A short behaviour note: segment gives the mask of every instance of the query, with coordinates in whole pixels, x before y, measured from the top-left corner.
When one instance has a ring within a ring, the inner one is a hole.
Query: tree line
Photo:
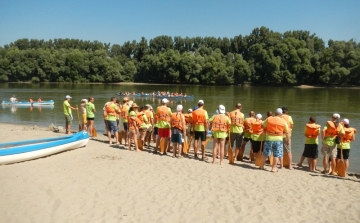
[[[127,41],[123,45],[73,39],[36,40],[20,39],[0,48],[0,82],[28,81],[35,82],[126,82],[167,83],[237,85],[246,82],[257,84],[274,84],[297,85],[301,84],[316,85],[360,85],[360,44],[353,40],[345,41],[328,40],[327,44],[320,38],[308,31],[288,31],[284,33],[275,32],[265,27],[256,28],[248,35],[244,36],[240,35],[232,38],[198,37],[190,38],[159,36],[149,40],[143,37],[138,41]]]

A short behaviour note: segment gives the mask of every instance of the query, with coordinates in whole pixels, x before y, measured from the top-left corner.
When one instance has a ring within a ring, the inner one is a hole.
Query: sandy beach
[[[87,146],[47,157],[14,164],[0,166],[0,222],[286,222],[360,222],[360,180],[355,175],[343,178],[309,172],[304,169],[291,170],[283,169],[276,173],[269,172],[270,166],[265,167],[269,171],[260,171],[253,163],[237,162],[233,165],[229,165],[227,159],[224,166],[210,164],[210,153],[208,162],[193,159],[193,155],[179,159],[171,157],[171,153],[165,156],[153,154],[149,151],[138,152],[130,151],[121,146],[109,145],[105,136],[98,134],[98,138],[90,140]],[[52,132],[48,128],[6,124],[0,123],[1,143],[61,136],[65,134]],[[319,164],[323,161],[321,155],[318,160]]]

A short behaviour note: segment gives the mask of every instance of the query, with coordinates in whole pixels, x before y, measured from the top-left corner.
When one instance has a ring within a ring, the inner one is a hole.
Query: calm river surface
[[[141,85],[91,84],[39,84],[17,83],[1,83],[0,88],[0,101],[8,100],[12,95],[16,95],[18,101],[27,101],[31,97],[35,100],[40,97],[44,100],[54,100],[55,106],[51,107],[35,108],[10,107],[2,106],[0,114],[0,122],[13,123],[29,125],[48,126],[52,123],[57,126],[63,126],[65,122],[62,104],[66,95],[72,96],[71,104],[74,108],[76,104],[80,106],[80,100],[91,96],[95,97],[95,106],[97,111],[95,119],[95,127],[100,132],[105,130],[102,115],[102,109],[105,103],[118,91],[143,92],[161,91],[182,92],[195,97],[185,100],[177,99],[171,100],[170,107],[175,110],[177,104],[183,104],[186,110],[195,106],[200,99],[205,100],[205,108],[211,117],[220,103],[224,105],[227,111],[232,111],[237,102],[242,103],[243,107],[242,111],[246,117],[251,110],[261,114],[266,117],[266,111],[275,111],[277,107],[287,106],[294,121],[294,127],[292,137],[292,149],[294,156],[294,162],[298,162],[303,151],[304,143],[304,127],[310,116],[316,116],[317,122],[323,127],[335,111],[341,115],[341,119],[346,118],[350,119],[350,126],[360,130],[360,89],[322,88],[307,88],[265,87],[211,86],[169,85]],[[360,149],[360,138],[351,144],[350,163],[349,171],[360,172]],[[130,97],[139,105],[151,104],[155,108],[161,103],[161,99]],[[74,119],[72,129],[78,129],[77,114],[73,111]],[[321,145],[319,145],[319,153],[318,166],[322,166],[322,156],[320,151]],[[249,145],[247,145],[245,155],[249,154]],[[213,148],[209,143],[207,149]]]

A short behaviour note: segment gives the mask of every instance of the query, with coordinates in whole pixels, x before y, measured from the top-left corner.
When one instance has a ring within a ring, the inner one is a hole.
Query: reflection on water
[[[294,121],[294,127],[292,137],[292,145],[294,157],[294,162],[298,161],[303,151],[304,143],[304,128],[310,116],[316,116],[318,124],[324,126],[334,112],[340,113],[341,117],[350,119],[350,125],[360,131],[360,105],[357,101],[360,97],[360,91],[356,89],[322,88],[308,88],[264,87],[213,86],[171,85],[132,85],[98,84],[28,84],[6,83],[0,85],[0,101],[7,100],[15,94],[19,101],[27,101],[29,97],[36,98],[40,97],[44,100],[54,100],[56,106],[50,107],[32,108],[8,107],[3,107],[0,116],[0,122],[5,122],[48,126],[52,123],[58,126],[63,126],[65,122],[62,105],[66,95],[73,96],[70,102],[72,106],[80,105],[82,99],[91,96],[95,98],[96,113],[95,122],[96,129],[103,130],[104,126],[102,115],[102,109],[105,103],[118,92],[149,92],[158,91],[185,92],[189,95],[194,95],[194,98],[180,99],[170,99],[169,106],[175,111],[177,104],[183,104],[185,110],[195,107],[200,99],[205,100],[205,108],[211,116],[220,104],[224,104],[226,111],[232,111],[237,102],[242,103],[245,116],[252,110],[256,113],[261,113],[265,118],[267,110],[274,112],[277,107],[287,106]],[[360,167],[355,164],[360,158],[360,144],[360,138],[351,144],[350,171],[360,172]],[[129,96],[134,101],[140,106],[150,104],[155,108],[161,104],[161,98]],[[244,154],[248,155],[250,146],[248,144]],[[206,148],[211,149],[211,142]],[[73,122],[77,122],[77,114]],[[73,124],[73,130],[78,126]],[[321,158],[317,162],[321,165]],[[123,97],[117,96],[117,100]]]
[[[35,107],[31,106],[24,106],[8,105],[2,105],[2,108],[5,109],[10,109],[11,113],[14,113],[18,111],[18,109],[24,110],[32,112],[35,111],[42,112],[43,109],[54,109],[54,105],[50,105],[36,106]]]

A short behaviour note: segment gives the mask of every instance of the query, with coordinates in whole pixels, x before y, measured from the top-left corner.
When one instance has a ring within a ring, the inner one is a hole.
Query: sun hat
[[[333,118],[340,119],[340,115],[338,113],[334,113],[332,116]]]
[[[67,99],[71,99],[72,97],[70,95],[66,95],[65,99],[66,98]]]
[[[278,116],[279,115],[283,114],[283,112],[282,108],[277,108],[275,112]]]
[[[199,104],[204,104],[204,101],[203,100],[199,100],[198,103]]]
[[[131,107],[134,108],[139,108],[139,106],[135,103],[133,103]]]
[[[129,101],[129,98],[128,97],[124,97],[123,100],[123,102]]]
[[[194,111],[190,108],[189,107],[188,112],[191,112]]]
[[[261,114],[257,114],[256,117],[257,119],[261,119],[262,117],[262,115]]]
[[[223,105],[219,105],[219,108],[218,109],[220,114],[225,114],[225,106]]]
[[[181,105],[177,105],[177,112],[179,112],[183,110],[183,106]]]
[[[342,123],[343,122],[345,124],[349,124],[349,119],[345,119],[347,118],[343,119]]]
[[[166,98],[163,98],[162,101],[162,103],[168,103],[170,101]]]
[[[81,99],[81,101],[85,102],[89,102],[88,101],[87,99]]]

